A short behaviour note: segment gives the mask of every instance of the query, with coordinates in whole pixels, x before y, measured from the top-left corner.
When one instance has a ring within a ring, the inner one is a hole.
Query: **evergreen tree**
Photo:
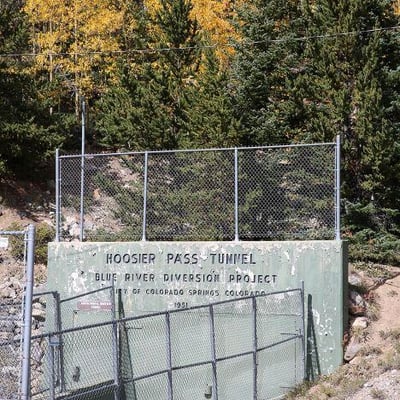
[[[237,98],[243,126],[251,143],[268,143],[292,141],[332,141],[336,135],[342,134],[345,197],[353,200],[368,201],[373,198],[384,204],[398,207],[398,194],[392,187],[399,187],[399,169],[387,166],[398,164],[399,150],[398,138],[400,117],[398,100],[400,77],[397,67],[400,61],[399,39],[390,28],[399,24],[399,19],[394,13],[391,2],[380,0],[365,2],[358,0],[344,1],[322,0],[303,2],[285,2],[276,0],[268,2],[261,1],[258,7],[247,12],[243,31],[245,38],[254,44],[242,48],[239,53],[237,70],[238,86]]]
[[[39,77],[32,75],[29,69],[32,58],[19,56],[16,54],[27,53],[29,36],[25,17],[21,10],[21,3],[11,1],[3,1],[0,5],[0,62],[0,172],[1,176],[10,176],[16,174],[25,178],[33,176],[40,170],[47,167],[56,147],[61,144],[64,138],[64,132],[58,118],[49,116],[47,99],[43,94],[44,86]]]
[[[192,6],[188,0],[164,0],[154,20],[143,8],[131,13],[136,16],[135,29],[126,32],[125,43],[135,43],[137,48],[143,48],[144,52],[136,52],[121,61],[119,84],[112,88],[97,104],[96,123],[97,141],[106,146],[129,149],[174,149],[184,147],[202,147],[231,145],[237,142],[237,132],[233,121],[231,101],[227,88],[226,73],[220,70],[220,63],[213,49],[203,50],[202,45],[205,41],[200,38],[196,21],[191,18]]]
[[[187,127],[187,134],[181,143],[181,147],[188,148],[196,147],[201,148],[238,146],[240,142],[240,134],[237,120],[233,114],[232,90],[229,86],[229,73],[225,69],[221,69],[218,58],[215,54],[214,49],[209,49],[206,53],[206,60],[203,67],[204,71],[199,76],[197,81],[191,87],[188,95],[190,98],[191,107]]]
[[[243,26],[244,44],[238,52],[235,80],[238,115],[242,116],[242,126],[246,134],[246,143],[257,144],[284,143],[288,141],[314,142],[319,141],[331,141],[340,133],[342,141],[343,197],[347,212],[345,222],[351,231],[363,231],[363,241],[367,236],[372,244],[377,238],[371,232],[379,230],[385,235],[398,234],[400,202],[400,181],[399,106],[400,74],[398,68],[400,62],[399,37],[394,27],[399,25],[399,17],[394,13],[393,2],[382,0],[365,1],[359,0],[311,0],[299,2],[274,1],[257,1],[256,7],[248,7],[243,14]],[[370,216],[361,219],[356,216],[361,214]],[[368,226],[369,234],[364,234]]]
[[[300,124],[299,109],[295,109],[294,104],[290,102],[292,93],[290,89],[301,67],[300,56],[303,51],[304,43],[295,39],[304,35],[304,21],[298,1],[274,0],[270,1],[258,0],[251,3],[245,3],[240,11],[241,25],[243,40],[238,43],[237,58],[232,73],[232,86],[236,88],[235,96],[237,117],[241,119],[241,126],[244,132],[243,144],[248,145],[284,144],[293,141],[293,127]]]
[[[188,116],[191,106],[187,93],[196,78],[201,59],[200,46],[201,42],[196,21],[191,18],[192,5],[190,0],[161,0],[161,7],[156,16],[156,21],[161,33],[159,40],[154,44],[158,49],[158,56],[147,70],[148,84],[152,93],[157,99],[155,104],[165,117],[161,118],[161,123],[158,129],[161,135],[160,148],[177,148],[187,128]]]
[[[372,198],[381,205],[399,208],[398,196],[393,189],[399,188],[400,170],[392,165],[398,165],[399,149],[398,137],[400,125],[399,103],[400,75],[397,70],[400,60],[399,39],[390,28],[399,24],[399,18],[394,14],[391,2],[380,0],[365,2],[360,0],[340,1],[320,0],[314,8],[310,6],[307,11],[309,19],[308,35],[323,37],[308,41],[304,57],[309,60],[306,70],[296,83],[302,86],[302,92],[305,97],[306,121],[304,138],[315,140],[332,140],[335,135],[341,134],[343,146],[344,197],[352,201],[369,202]]]

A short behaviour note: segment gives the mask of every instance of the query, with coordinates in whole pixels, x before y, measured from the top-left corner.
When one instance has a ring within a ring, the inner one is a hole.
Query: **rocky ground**
[[[308,400],[323,400],[327,399],[344,400],[367,400],[382,399],[392,400],[400,399],[400,269],[391,266],[371,265],[354,265],[348,279],[351,284],[351,293],[349,297],[350,323],[350,329],[345,339],[346,343],[345,362],[333,375],[321,377],[317,383],[305,384],[298,388],[289,395],[287,399]]]

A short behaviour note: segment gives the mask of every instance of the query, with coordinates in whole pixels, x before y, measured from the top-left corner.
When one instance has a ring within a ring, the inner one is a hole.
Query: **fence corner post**
[[[34,280],[34,260],[35,238],[35,225],[29,224],[27,231],[27,254],[26,275],[26,279],[24,317],[23,350],[22,367],[21,390],[21,399],[26,400],[30,399],[30,361],[31,339],[32,315],[32,304]]]
[[[340,150],[341,142],[341,138],[340,134],[336,136],[335,157],[336,161],[335,166],[335,201],[336,205],[335,222],[335,240],[341,240],[340,227],[340,204],[341,200],[340,193],[341,182],[340,171],[340,162],[341,154]]]

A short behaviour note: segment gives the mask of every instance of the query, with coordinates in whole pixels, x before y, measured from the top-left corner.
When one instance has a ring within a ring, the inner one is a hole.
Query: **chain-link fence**
[[[19,399],[21,372],[22,350],[20,338],[22,332],[21,328],[22,324],[22,304],[19,298],[19,302],[15,301],[0,299],[0,399]]]
[[[110,316],[109,310],[99,308],[104,300],[83,300],[87,308],[86,318],[77,321],[75,326],[34,337],[31,346],[41,349],[42,389],[33,393],[32,399],[87,399],[178,400],[187,398],[222,400],[267,400],[281,397],[304,379],[305,368],[304,317],[303,289],[295,289],[253,297],[242,298],[190,308],[106,321]],[[105,321],[89,324],[92,315]],[[77,298],[68,299],[69,304],[84,304],[71,301]],[[115,304],[111,295],[111,302]]]
[[[31,372],[32,370],[31,391],[33,398],[55,399],[56,391],[65,394],[72,391],[77,391],[82,387],[80,370],[85,371],[82,375],[87,383],[88,370],[91,381],[95,380],[101,383],[106,380],[106,375],[111,367],[107,360],[110,355],[116,348],[116,332],[113,326],[108,325],[113,321],[115,313],[114,306],[115,304],[113,287],[106,287],[61,300],[58,292],[48,292],[34,293],[36,297],[46,304],[46,333],[37,335],[32,338]],[[93,337],[88,338],[87,331],[80,329],[87,325],[90,321],[98,323],[105,322],[106,326],[95,328],[90,332]],[[106,352],[98,354],[96,360],[86,356],[88,352],[93,356],[99,350],[99,343]],[[107,353],[107,345],[110,328],[114,334],[114,342],[110,344]],[[106,372],[101,372],[101,368],[92,368],[91,362],[99,363]],[[77,369],[76,364],[81,365]],[[85,367],[81,367],[82,363]]]
[[[73,238],[92,241],[178,240],[262,240],[331,239],[339,237],[339,183],[339,139],[336,143],[248,148],[103,154],[69,155],[57,156],[56,167],[56,210],[57,240],[69,240]]]
[[[34,257],[34,248],[35,228],[31,224],[25,231],[0,231],[1,244],[0,249],[0,399],[12,400],[21,398],[26,394],[29,381],[29,366],[31,330],[34,326],[32,320],[33,261]],[[14,254],[19,260],[10,261],[10,255]]]

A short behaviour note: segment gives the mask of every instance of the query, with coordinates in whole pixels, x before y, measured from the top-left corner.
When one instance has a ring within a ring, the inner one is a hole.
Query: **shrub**
[[[36,227],[35,246],[35,263],[47,263],[47,248],[48,242],[53,241],[55,234],[55,229],[47,224],[45,223],[40,223],[35,226]],[[23,237],[21,236],[11,236],[10,241],[11,255],[17,259],[22,260],[24,259],[24,251],[25,247]],[[21,224],[17,223],[13,223],[7,230],[14,231],[24,231],[25,229]]]
[[[349,240],[349,257],[352,262],[359,261],[386,264],[400,266],[400,222],[398,210],[379,208],[371,203],[365,205],[348,203],[345,207],[346,211],[343,219],[344,227],[343,239]]]

